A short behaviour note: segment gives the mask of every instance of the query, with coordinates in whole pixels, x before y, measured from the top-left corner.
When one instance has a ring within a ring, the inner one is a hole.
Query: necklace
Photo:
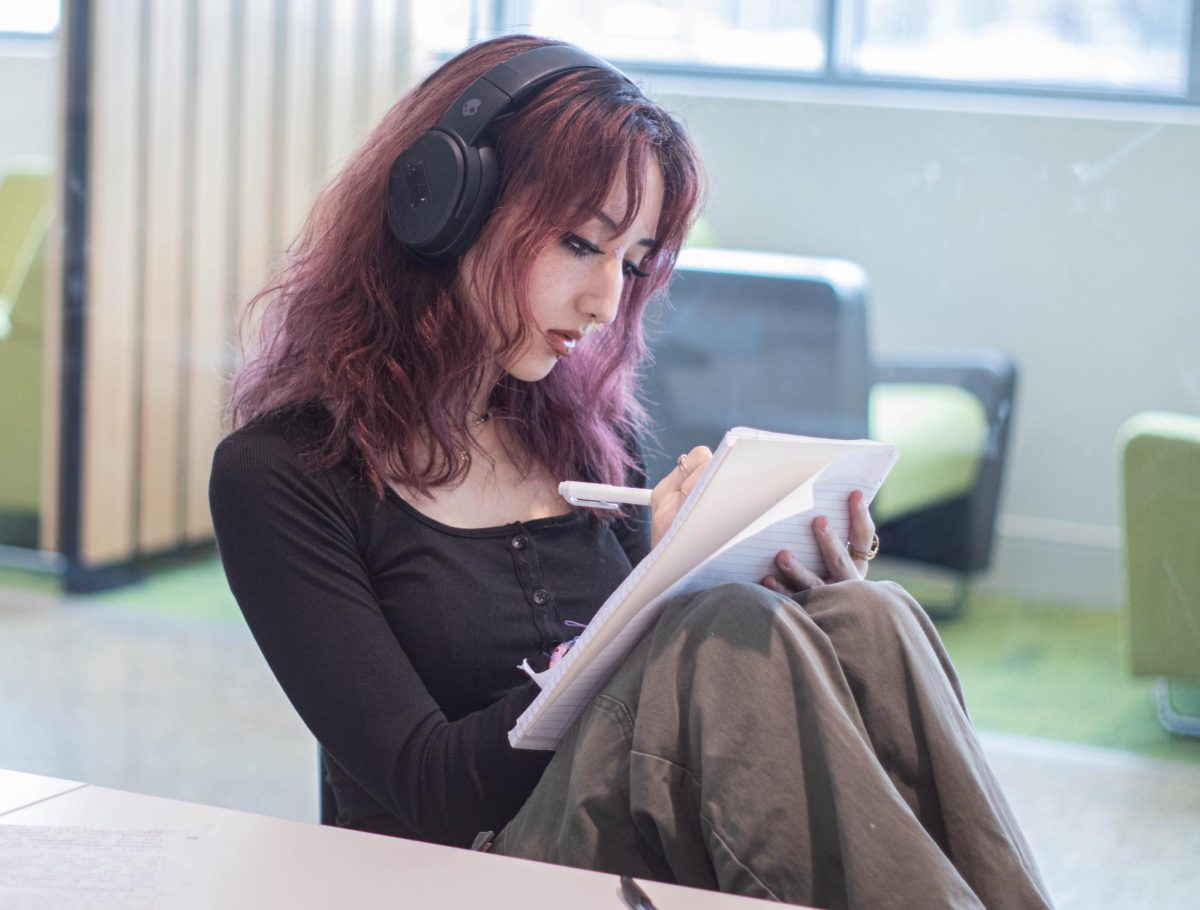
[[[492,412],[489,410],[484,412],[482,416],[473,419],[467,424],[466,429],[470,432],[488,422],[492,417]],[[464,463],[468,461],[468,454],[467,450],[463,449],[458,451],[458,455],[459,461]]]

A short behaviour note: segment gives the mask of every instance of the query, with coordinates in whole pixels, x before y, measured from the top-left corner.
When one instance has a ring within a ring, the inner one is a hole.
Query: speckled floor
[[[291,710],[247,632],[235,623],[217,623],[63,599],[46,592],[0,588],[0,767],[89,781],[97,784],[304,820],[316,818],[315,746]],[[1200,767],[1104,749],[984,732],[984,745],[1033,847],[1058,907],[1067,910],[1192,908],[1200,905]]]

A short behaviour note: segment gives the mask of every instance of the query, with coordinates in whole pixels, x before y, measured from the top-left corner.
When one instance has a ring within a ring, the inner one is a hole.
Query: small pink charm
[[[562,659],[575,643],[577,639],[572,639],[559,644],[554,648],[549,657],[549,666],[553,667]]]

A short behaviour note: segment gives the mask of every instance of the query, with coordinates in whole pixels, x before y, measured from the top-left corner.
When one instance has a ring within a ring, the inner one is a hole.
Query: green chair
[[[1126,421],[1118,435],[1124,535],[1123,549],[1126,578],[1127,657],[1133,674],[1158,677],[1157,702],[1159,720],[1165,729],[1181,735],[1200,736],[1200,717],[1176,711],[1171,698],[1171,680],[1200,683],[1200,416],[1148,411]]]
[[[46,238],[50,215],[50,172],[30,168],[8,172],[0,180],[0,466],[0,544],[37,547],[40,501],[44,283]]]

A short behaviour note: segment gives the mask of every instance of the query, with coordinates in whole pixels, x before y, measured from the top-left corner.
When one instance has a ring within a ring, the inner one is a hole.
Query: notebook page
[[[554,748],[565,729],[587,705],[657,617],[661,604],[685,575],[708,555],[802,484],[837,456],[856,450],[886,448],[882,444],[863,440],[825,440],[737,428],[726,434],[709,467],[662,540],[606,602],[567,656],[539,680],[545,687],[509,733],[510,744],[519,748]]]
[[[763,515],[686,576],[685,583],[677,587],[680,593],[703,589],[730,582],[757,581],[768,575],[776,574],[775,557],[783,548],[792,551],[802,565],[819,574],[826,573],[824,559],[812,529],[812,521],[819,516],[826,516],[835,534],[841,540],[848,540],[850,527],[849,496],[858,489],[869,506],[897,455],[896,449],[889,447],[870,452],[848,453],[836,459],[807,481],[794,493]]]

